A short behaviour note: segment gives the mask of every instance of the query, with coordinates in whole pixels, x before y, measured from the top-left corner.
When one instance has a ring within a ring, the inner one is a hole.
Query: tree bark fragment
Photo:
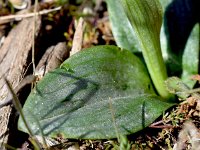
[[[29,18],[23,19],[17,26],[12,29],[6,38],[1,48],[0,49],[0,101],[6,101],[9,94],[10,93],[4,80],[6,78],[12,85],[14,89],[18,84],[19,84],[23,77],[23,75],[26,69],[27,59],[32,46],[33,35],[34,29],[34,18],[32,17],[33,18]],[[12,109],[10,105],[0,108],[0,148],[4,149],[3,148],[3,143],[7,143],[9,130],[8,127],[8,123],[11,110]],[[41,20],[39,16],[36,21],[35,31],[35,35],[37,35],[39,31],[41,23]]]

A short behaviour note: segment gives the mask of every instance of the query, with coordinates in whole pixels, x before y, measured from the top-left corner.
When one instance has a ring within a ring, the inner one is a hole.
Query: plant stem
[[[166,66],[165,66],[161,51],[160,40],[160,32],[162,21],[162,9],[160,4],[158,0],[121,0],[122,5],[127,16],[135,32],[139,42],[142,49],[143,56],[145,60],[146,64],[152,80],[157,91],[159,95],[165,99],[165,100],[169,100],[172,96],[167,90],[164,83],[168,76],[167,75]]]

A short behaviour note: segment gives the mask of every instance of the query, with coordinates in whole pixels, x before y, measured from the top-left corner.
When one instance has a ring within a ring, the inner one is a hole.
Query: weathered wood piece
[[[17,86],[18,87],[14,88],[14,93],[16,94],[24,87],[28,84],[31,84],[36,81],[37,77],[36,79],[36,76],[32,75],[27,75],[29,76],[24,77],[21,81]],[[0,108],[4,107],[8,105],[12,104],[13,100],[11,99],[13,99],[13,95],[11,94],[9,94],[6,99],[5,101],[0,101]]]
[[[61,42],[56,45],[57,46],[52,46],[46,50],[46,51],[36,68],[36,70],[35,75],[29,75],[23,78],[19,84],[18,84],[16,88],[14,88],[14,92],[17,94],[20,90],[21,89],[28,84],[30,84],[34,82],[39,79],[40,79],[48,72],[56,68],[61,65],[61,64],[69,55],[69,50],[65,42]],[[11,93],[8,97],[7,95],[7,100],[5,101],[0,101],[0,108],[4,107],[8,105],[12,104],[12,96]]]
[[[58,67],[69,55],[69,49],[66,44],[65,42],[61,42],[56,45],[57,46],[52,46],[48,48],[40,61],[37,66],[36,69],[35,75],[36,75],[40,78],[42,77],[48,72]]]
[[[27,58],[32,46],[33,35],[34,29],[34,18],[32,17],[33,18],[28,18],[23,20],[15,27],[11,30],[8,36],[7,36],[3,45],[0,49],[0,101],[6,101],[9,94],[9,91],[6,84],[5,83],[4,78],[6,78],[12,85],[14,89],[20,82],[26,69],[25,67],[26,67]],[[11,110],[11,109],[10,105],[0,108],[0,149],[3,149],[3,143],[7,143],[8,135],[8,123]],[[36,21],[35,31],[35,35],[37,35],[39,31],[41,23],[41,19],[38,17]]]

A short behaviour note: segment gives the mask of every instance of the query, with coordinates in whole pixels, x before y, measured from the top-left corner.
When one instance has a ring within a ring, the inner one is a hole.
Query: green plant
[[[163,61],[159,39],[162,19],[161,7],[158,0],[123,0],[119,1],[111,0],[107,0],[113,31],[117,42],[120,47],[114,46],[95,46],[84,50],[66,60],[59,68],[47,74],[37,85],[28,98],[24,106],[23,110],[26,115],[26,119],[29,123],[32,131],[35,135],[39,134],[41,128],[45,136],[49,136],[53,137],[60,136],[64,138],[103,139],[115,138],[119,135],[128,135],[143,129],[149,125],[167,109],[175,104],[172,101],[173,96],[169,94],[163,82],[167,79],[166,67]],[[142,61],[131,52],[140,52],[142,51],[148,70]],[[28,132],[21,118],[20,117],[18,124],[19,129],[25,132]],[[133,42],[136,46],[132,44],[131,37],[138,40]],[[120,14],[113,13],[120,9]],[[41,125],[39,127],[35,117]],[[119,24],[124,22],[124,27]],[[122,20],[116,20],[117,16]],[[119,33],[123,36],[118,37]],[[152,86],[151,78],[154,84]],[[126,33],[134,33],[130,35]],[[156,91],[154,90],[155,85]]]
[[[144,58],[149,72],[155,87],[156,88],[158,93],[164,98],[169,99],[170,96],[169,93],[164,86],[164,82],[167,78],[167,74],[165,65],[162,57],[160,43],[159,39],[160,35],[160,31],[162,22],[162,11],[161,6],[158,1],[152,1],[144,0],[139,2],[138,0],[132,1],[121,0],[122,4],[123,4],[126,15],[127,15],[132,26],[135,30],[136,35],[139,39],[142,52]]]

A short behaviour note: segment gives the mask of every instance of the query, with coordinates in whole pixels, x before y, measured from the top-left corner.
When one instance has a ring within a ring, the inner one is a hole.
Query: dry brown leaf
[[[70,52],[70,56],[78,52],[82,49],[83,36],[84,28],[84,21],[82,17],[78,20],[78,26],[77,24],[76,30],[74,34],[73,42],[71,51]]]

